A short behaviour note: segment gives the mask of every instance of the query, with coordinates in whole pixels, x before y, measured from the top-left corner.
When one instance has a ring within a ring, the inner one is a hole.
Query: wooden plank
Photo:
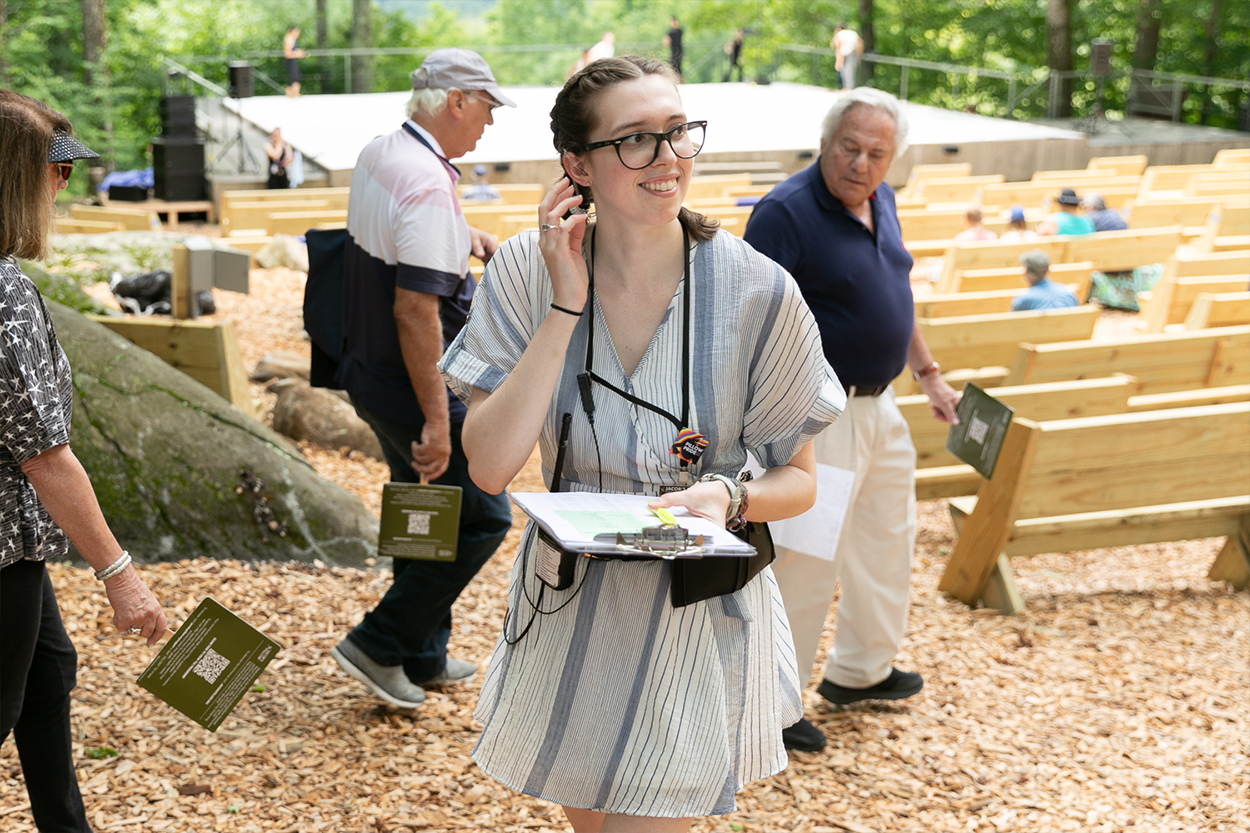
[[[269,200],[271,201],[238,203],[223,207],[221,221],[222,235],[231,236],[250,230],[266,231],[269,215],[276,212],[315,211],[344,210],[333,206],[326,200],[286,201]]]
[[[941,295],[932,295],[915,299],[915,317],[928,319],[955,316],[995,314],[1009,312],[1012,299],[1024,289],[1021,285],[1014,288],[996,290],[985,292],[963,292]]]
[[[1250,401],[1226,404],[1042,422],[1039,426],[1042,432],[1018,517],[1024,519],[1230,496],[1250,491]]]
[[[1091,338],[1100,311],[1097,307],[1086,305],[1071,308],[971,316],[959,316],[919,320],[920,329],[934,359],[946,369],[1007,365],[1014,357],[1021,341],[1034,343],[1065,342]]]
[[[1211,213],[1221,202],[1219,198],[1183,198],[1153,201],[1149,200],[1134,201],[1125,218],[1131,230],[1172,226],[1203,226]]]
[[[1168,263],[1164,276],[1175,278],[1226,275],[1236,275],[1250,277],[1250,249],[1241,251],[1204,254],[1191,252],[1179,253]]]
[[[1148,157],[1144,155],[1127,155],[1123,156],[1094,157],[1089,160],[1087,168],[1091,170],[1098,170],[1120,176],[1140,176],[1144,171],[1148,163]]]
[[[1013,615],[1024,611],[1025,605],[1016,585],[1008,558],[1005,553],[999,553],[993,569],[983,588],[980,600],[985,608],[997,610],[1004,615]]]
[[[1250,354],[1250,327],[1231,327],[1098,341],[1027,345],[1020,345],[1005,384],[1018,385],[1104,377],[1122,373],[1137,378],[1137,394],[1159,393],[1204,387],[1212,364],[1216,343],[1225,337],[1232,340],[1234,355],[1239,351]],[[1250,371],[1233,356],[1229,360],[1226,385],[1250,383]]]
[[[971,466],[963,464],[916,469],[916,500],[940,499],[975,494],[985,479]]]
[[[1185,322],[1198,296],[1204,293],[1221,294],[1238,292],[1250,285],[1250,279],[1242,276],[1216,275],[1179,278],[1160,282],[1150,298],[1148,316],[1145,321],[1145,330],[1149,333],[1161,332],[1168,326]],[[1165,310],[1163,306],[1165,300],[1167,305]]]
[[[971,176],[972,167],[971,163],[950,163],[948,164],[929,164],[913,165],[909,172],[906,184],[900,191],[900,195],[906,197],[912,195],[919,181],[925,179],[966,177]]]
[[[1205,387],[1193,390],[1133,396],[1128,399],[1128,412],[1134,412],[1230,403],[1250,400],[1250,384],[1219,387]]]
[[[1102,232],[1078,238],[1072,238],[1065,259],[1069,261],[1092,261],[1095,269],[1105,272],[1130,270],[1138,266],[1167,262],[1174,254],[1181,241],[1181,229],[1178,225],[1159,228]]]
[[[266,222],[266,232],[271,236],[276,234],[301,235],[311,228],[315,228],[323,223],[329,223],[346,222],[347,214],[346,210],[318,210],[316,211],[289,211],[269,213]]]
[[[125,227],[121,223],[100,221],[78,220],[63,218],[57,218],[54,222],[54,233],[63,234],[95,234],[126,231]]]
[[[242,412],[253,418],[259,418],[257,402],[252,396],[248,376],[244,368],[238,346],[236,331],[232,321],[223,321],[215,330],[218,363],[225,392],[223,396]]]
[[[1026,288],[1023,277],[1023,268],[1018,265],[1000,268],[968,270],[961,273],[958,279],[958,294],[1013,289],[1018,293]],[[1078,298],[1086,297],[1092,279],[1093,263],[1088,261],[1072,263],[1057,263],[1051,265],[1049,276],[1054,282],[1071,286]]]
[[[184,245],[174,245],[172,252],[171,285],[171,316],[176,319],[188,319],[191,315],[189,289],[190,291],[190,252]]]
[[[1002,174],[994,175],[944,178],[927,178],[919,181],[913,195],[921,197],[928,203],[949,202],[970,202],[976,199],[985,185],[1003,183],[1006,178]]]
[[[1216,167],[1231,167],[1250,171],[1250,148],[1225,148],[1216,152],[1212,165]]]
[[[1250,497],[1242,495],[1227,498],[1138,507],[1124,510],[1093,512],[1018,521],[1004,550],[1010,558],[1050,553],[1057,553],[1215,537],[1236,533],[1238,518],[1250,511]]]
[[[160,228],[159,218],[155,212],[128,208],[90,206],[75,204],[70,206],[71,216],[76,220],[116,223],[122,225],[126,230],[137,231],[148,231]]]
[[[728,189],[736,187],[749,186],[753,184],[749,173],[702,176],[691,176],[686,199],[694,199],[714,197],[724,198],[728,196]]]
[[[1007,432],[993,477],[981,486],[973,513],[962,521],[962,529],[938,586],[940,590],[973,606],[981,596],[982,591],[1010,534],[1023,495],[1021,486],[1027,477],[1041,432],[1037,424],[1022,418],[1013,421]]]
[[[959,291],[958,273],[979,269],[1019,267],[1019,256],[1026,251],[1038,249],[1046,253],[1052,264],[1069,261],[1067,251],[1069,242],[1067,238],[1040,238],[1033,240],[1003,243],[998,241],[962,244],[950,247],[944,256],[943,272],[934,288],[937,293],[947,293]]]

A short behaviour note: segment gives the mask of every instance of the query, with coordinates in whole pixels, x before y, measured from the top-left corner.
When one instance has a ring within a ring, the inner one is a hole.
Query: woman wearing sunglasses
[[[823,354],[813,319],[788,274],[714,223],[681,207],[707,124],[687,118],[669,66],[631,56],[597,61],[565,82],[550,116],[565,175],[540,203],[540,228],[507,241],[491,262],[466,327],[439,365],[452,388],[469,403],[463,438],[472,478],[486,491],[502,492],[539,443],[545,479],[551,483],[566,413],[571,426],[557,489],[654,495],[658,506],[680,507],[728,526],[790,517],[807,510],[816,496],[811,438],[836,418],[846,399]],[[510,614],[490,664],[476,712],[485,729],[473,757],[482,769],[513,789],[560,803],[576,831],[685,831],[695,816],[730,813],[741,785],[785,768],[780,728],[801,712],[792,643],[775,581],[766,559],[728,589],[697,563],[576,558],[572,583],[562,591],[540,582],[535,573],[537,538],[532,523],[522,538],[509,595]],[[740,475],[749,450],[767,471],[745,485]]]
[[[98,157],[73,137],[69,120],[36,100],[8,90],[0,90],[0,297],[0,742],[13,731],[37,828],[48,833],[90,831],[76,779],[71,742],[69,694],[75,685],[76,655],[61,620],[45,561],[65,555],[70,539],[104,585],[116,628],[155,644],[166,631],[165,615],[107,526],[85,472],[69,447],[72,386],[68,362],[56,338],[46,304],[15,258],[42,258],[57,192],[65,187],[75,159]]]

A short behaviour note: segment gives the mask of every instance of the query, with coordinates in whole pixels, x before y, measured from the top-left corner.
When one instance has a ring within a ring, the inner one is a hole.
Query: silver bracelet
[[[112,564],[105,568],[94,573],[95,578],[101,581],[105,581],[119,574],[127,568],[131,563],[132,559],[130,555],[127,551],[123,550],[121,554]]]
[[[732,519],[736,514],[742,500],[742,496],[745,489],[740,482],[721,474],[707,474],[700,477],[700,482],[721,482],[727,489],[730,496],[730,504],[727,509],[726,520]]]

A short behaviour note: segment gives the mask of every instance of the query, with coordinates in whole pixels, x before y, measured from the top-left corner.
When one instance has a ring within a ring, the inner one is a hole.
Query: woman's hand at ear
[[[562,219],[567,212],[582,203],[582,197],[576,193],[573,183],[565,176],[544,197],[539,206],[538,217],[540,225],[539,246],[552,282],[554,303],[567,309],[579,311],[585,306],[588,293],[588,275],[586,263],[582,253],[582,245],[588,219],[587,214],[576,214],[566,219]]]

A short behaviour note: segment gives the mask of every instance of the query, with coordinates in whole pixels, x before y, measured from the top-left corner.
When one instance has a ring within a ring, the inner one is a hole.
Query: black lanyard
[[[594,308],[594,260],[595,234],[591,232],[588,271],[589,288],[587,308],[591,313],[588,322],[587,344],[585,362],[585,371],[593,381],[605,387],[635,405],[649,410],[667,419],[680,431],[689,428],[690,410],[690,289],[691,281],[688,231],[683,227],[684,280],[683,285],[682,395],[682,413],[680,418],[657,406],[620,389],[593,372]],[[684,460],[682,466],[683,470],[688,466]]]

